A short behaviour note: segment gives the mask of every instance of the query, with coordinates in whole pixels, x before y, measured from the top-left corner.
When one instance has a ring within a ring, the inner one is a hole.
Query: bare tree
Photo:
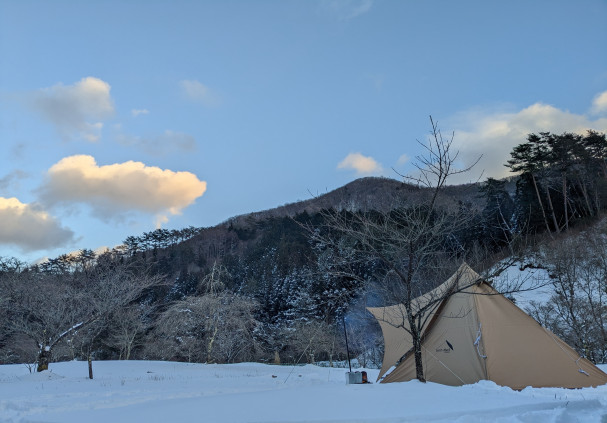
[[[162,313],[155,321],[153,330],[150,335],[150,340],[145,343],[145,355],[154,359],[183,361],[190,362],[200,362],[204,360],[203,353],[204,328],[202,324],[203,317],[206,313],[202,310],[197,301],[197,297],[187,297],[182,300],[175,302]]]
[[[226,288],[226,284],[230,281],[231,277],[227,269],[224,265],[219,264],[215,261],[209,273],[203,277],[199,284],[198,289],[198,293],[215,295],[225,290]]]
[[[207,361],[225,362],[230,363],[240,361],[254,360],[259,350],[258,342],[255,336],[255,332],[259,324],[255,317],[255,313],[259,308],[259,304],[255,301],[251,299],[240,295],[233,294],[225,296],[225,294],[220,298],[221,306],[216,310],[221,317],[215,322],[220,324],[214,328],[215,335],[214,339],[213,350],[209,349]]]
[[[406,181],[415,182],[426,194],[425,199],[415,202],[396,203],[391,212],[330,212],[325,214],[325,228],[311,228],[312,237],[322,248],[334,250],[336,258],[327,270],[335,277],[369,280],[374,280],[374,290],[382,294],[385,304],[402,304],[402,321],[398,325],[409,333],[413,346],[417,380],[425,381],[422,363],[422,335],[432,311],[448,296],[471,285],[457,287],[457,282],[445,290],[432,290],[456,269],[466,255],[465,247],[459,243],[459,233],[468,226],[477,211],[447,200],[441,196],[450,176],[468,171],[471,166],[461,169],[454,167],[459,153],[452,151],[453,135],[445,140],[437,125],[431,118],[432,129],[427,144],[422,144],[426,154],[417,157],[417,175],[404,177]],[[417,299],[424,294],[423,302]],[[374,269],[373,274],[369,274],[369,269]]]
[[[288,362],[297,364],[301,362],[314,363],[320,360],[327,360],[332,361],[336,351],[337,346],[335,341],[336,337],[335,329],[335,325],[330,325],[326,321],[313,319],[315,320],[301,320],[294,322],[290,325],[285,325],[280,328],[279,335],[282,339],[284,344],[284,350],[281,354],[286,357]]]
[[[52,348],[78,328],[92,321],[92,316],[86,314],[82,306],[83,302],[82,293],[53,276],[36,273],[21,273],[17,278],[18,283],[13,286],[12,296],[14,301],[12,306],[10,319],[8,323],[13,334],[22,335],[34,341],[34,345],[38,348],[37,359],[38,371],[47,370],[52,357]]]
[[[534,318],[554,332],[587,358],[596,363],[606,362],[607,358],[607,242],[604,233],[594,231],[551,242],[543,250],[543,258],[552,278],[551,282],[555,294],[545,303],[532,303],[528,311]]]
[[[19,288],[23,282],[21,272],[28,267],[26,264],[14,258],[10,258],[0,257],[0,361],[5,362],[23,361],[34,362],[34,356],[27,351],[30,343],[25,337],[17,335],[11,322],[15,316],[14,307],[19,298]]]
[[[129,360],[134,350],[142,345],[144,340],[143,336],[150,327],[151,323],[152,306],[147,304],[132,304],[132,305],[122,308],[113,313],[108,325],[107,337],[104,339],[104,343],[110,347],[118,349],[119,353],[119,359],[124,360]]]
[[[15,276],[17,283],[11,284],[13,303],[11,309],[10,330],[16,334],[21,334],[33,340],[38,349],[38,371],[46,370],[51,359],[54,347],[69,337],[75,341],[75,335],[81,337],[79,341],[89,345],[87,358],[91,361],[92,345],[110,321],[112,314],[140,298],[146,290],[163,282],[161,277],[148,275],[143,269],[131,267],[122,263],[109,252],[97,257],[96,265],[83,267],[81,271],[63,266],[61,271],[45,272],[30,270],[21,272]],[[76,262],[79,267],[83,264]]]
[[[225,291],[219,294],[209,294],[198,297],[192,296],[176,302],[163,313],[156,322],[153,336],[161,341],[158,345],[150,347],[157,350],[149,352],[158,358],[184,360],[191,362],[231,362],[252,358],[255,352],[256,344],[254,334],[257,324],[254,314],[259,305],[251,299]]]

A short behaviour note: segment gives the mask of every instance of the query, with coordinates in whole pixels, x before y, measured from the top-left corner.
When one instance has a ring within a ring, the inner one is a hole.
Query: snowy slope
[[[521,291],[510,295],[516,300],[516,305],[523,309],[529,306],[532,301],[543,304],[549,301],[554,292],[554,289],[550,281],[548,271],[544,269],[528,268],[521,271],[518,264],[509,267],[499,276],[492,281],[494,287],[501,292],[507,292],[509,286],[521,284]]]
[[[390,384],[345,385],[345,369],[323,368],[309,365],[301,367],[273,366],[258,364],[213,365],[136,361],[94,362],[95,380],[87,379],[86,362],[52,363],[49,371],[32,375],[24,365],[0,365],[0,422],[100,422],[323,422],[486,422],[607,422],[607,386],[577,390],[547,388],[541,389],[527,388],[519,393],[486,381],[462,387],[449,387],[431,383],[423,384],[416,381]],[[369,370],[369,379],[374,381],[378,370]]]

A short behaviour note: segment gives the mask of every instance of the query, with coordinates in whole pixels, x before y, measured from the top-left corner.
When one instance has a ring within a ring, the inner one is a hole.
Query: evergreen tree
[[[481,214],[481,227],[482,239],[486,245],[493,247],[498,247],[506,245],[512,240],[513,230],[514,202],[505,188],[506,181],[492,178],[488,178],[486,182],[482,184],[479,190],[485,199],[485,205]]]

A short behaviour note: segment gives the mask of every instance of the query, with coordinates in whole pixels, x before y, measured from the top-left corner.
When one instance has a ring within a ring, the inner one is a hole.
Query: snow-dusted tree
[[[28,267],[26,264],[15,258],[5,257],[0,257],[0,356],[0,360],[11,363],[14,359],[25,358],[17,352],[21,343],[14,336],[14,331],[11,322],[13,315],[14,304],[17,299],[17,289],[21,284],[21,272]]]
[[[217,310],[221,317],[215,321],[213,348],[209,348],[207,352],[208,361],[222,362],[226,363],[255,360],[258,354],[258,342],[255,335],[259,323],[254,316],[259,307],[255,301],[249,298],[234,294],[219,296],[220,305]]]
[[[117,349],[119,353],[119,359],[129,360],[135,349],[143,344],[145,332],[150,328],[151,322],[151,314],[154,307],[144,302],[139,304],[132,304],[122,308],[113,313],[109,322],[106,336],[102,341],[111,348]]]
[[[587,358],[597,364],[607,361],[607,241],[604,231],[592,231],[560,240],[553,241],[544,248],[544,260],[550,272],[554,294],[546,304],[533,303],[528,311],[534,318],[554,332]]]
[[[225,266],[219,264],[215,261],[208,274],[203,277],[198,286],[198,293],[215,295],[225,290],[227,285],[231,279],[231,276]]]
[[[86,323],[88,323],[86,313],[82,306],[83,302],[82,293],[61,281],[61,279],[50,275],[31,272],[21,273],[15,278],[16,282],[11,287],[12,306],[10,312],[10,319],[8,323],[12,333],[16,336],[22,335],[35,342],[31,345],[38,350],[37,362],[39,371],[46,370],[51,359],[52,348],[72,332]]]
[[[11,285],[13,302],[11,309],[10,327],[13,333],[22,334],[33,340],[38,349],[38,371],[46,370],[51,359],[54,347],[67,338],[77,335],[91,345],[111,320],[112,315],[142,297],[146,290],[162,283],[162,277],[148,275],[142,268],[135,268],[123,263],[110,252],[98,256],[94,266],[88,267],[83,271],[63,266],[59,272],[56,268],[53,272],[23,271],[16,277],[18,282]]]
[[[282,355],[286,358],[288,362],[299,364],[301,362],[313,363],[320,360],[332,360],[336,350],[336,334],[334,325],[330,325],[321,320],[299,320],[286,324],[279,328],[278,334],[284,343]]]
[[[190,362],[231,362],[254,358],[256,343],[254,333],[257,323],[254,314],[258,306],[252,299],[225,291],[218,294],[209,294],[197,297],[188,297],[171,305],[158,319],[152,337],[161,340],[158,345],[150,346],[150,354],[158,358],[184,360]]]

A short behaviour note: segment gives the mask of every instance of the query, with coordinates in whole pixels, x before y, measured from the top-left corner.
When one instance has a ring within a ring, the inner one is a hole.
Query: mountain
[[[367,177],[355,180],[339,188],[319,196],[267,210],[236,216],[229,219],[216,226],[200,229],[197,235],[184,242],[181,248],[191,250],[190,256],[197,256],[196,267],[203,267],[211,265],[216,261],[222,261],[228,256],[241,257],[250,253],[253,248],[268,248],[273,245],[277,247],[286,242],[307,249],[307,236],[296,221],[314,220],[322,210],[336,209],[340,211],[344,210],[352,212],[376,210],[386,212],[398,206],[412,205],[428,199],[433,191],[429,189],[402,182],[394,179],[377,177]],[[466,203],[477,209],[483,208],[484,199],[479,196],[478,184],[446,186],[440,197],[440,204],[445,206]],[[292,254],[298,253],[293,249]]]
[[[285,217],[292,217],[305,212],[311,215],[323,210],[332,209],[354,211],[362,211],[377,210],[385,212],[399,205],[413,204],[428,198],[432,191],[430,189],[399,181],[394,179],[381,177],[366,177],[352,181],[344,186],[324,194],[306,200],[288,204],[268,210],[238,216],[228,219],[227,223],[237,226],[241,225],[245,226],[251,222],[270,218]],[[441,198],[443,202],[469,202],[476,205],[480,205],[478,194],[478,184],[446,186]]]

